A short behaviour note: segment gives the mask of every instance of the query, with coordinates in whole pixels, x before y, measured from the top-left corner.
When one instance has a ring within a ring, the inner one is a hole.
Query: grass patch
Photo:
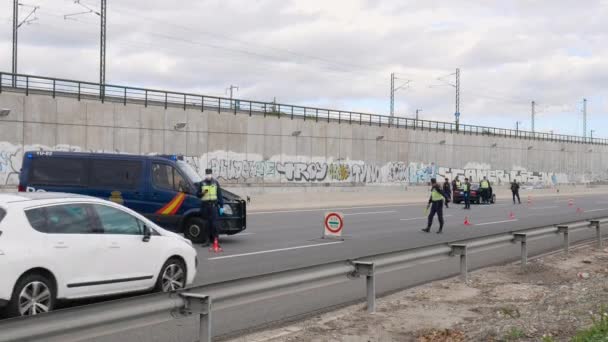
[[[503,338],[503,340],[508,341],[516,341],[526,336],[524,331],[521,329],[517,327],[512,327],[506,334]]]
[[[608,342],[608,313],[605,309],[601,310],[601,314],[595,315],[592,317],[593,321],[593,325],[592,326],[577,333],[577,334],[572,340],[572,342]]]

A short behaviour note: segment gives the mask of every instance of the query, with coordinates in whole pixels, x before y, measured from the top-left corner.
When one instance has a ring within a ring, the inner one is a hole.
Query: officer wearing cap
[[[211,169],[205,169],[205,179],[197,185],[199,185],[197,195],[201,200],[201,217],[207,220],[208,231],[209,235],[209,241],[203,246],[207,246],[210,242],[212,243],[219,235],[218,228],[218,213],[221,217],[224,213],[223,205],[224,206],[223,198],[219,182],[213,178]]]

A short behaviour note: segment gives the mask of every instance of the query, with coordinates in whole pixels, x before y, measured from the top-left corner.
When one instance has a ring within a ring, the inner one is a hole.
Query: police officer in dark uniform
[[[210,241],[212,244],[219,234],[218,215],[223,215],[224,211],[223,207],[224,203],[221,188],[219,182],[213,178],[211,169],[205,169],[205,179],[199,183],[199,187],[197,195],[201,200],[201,217],[207,220],[207,225],[209,236],[209,241],[203,246],[208,246]]]
[[[441,235],[444,223],[443,214],[443,203],[445,196],[442,190],[438,184],[435,178],[431,178],[431,194],[427,207],[428,210],[430,206],[430,212],[428,217],[428,221],[427,228],[421,231],[428,233],[432,225],[433,219],[435,214],[437,214],[440,225],[439,229],[436,233]]]
[[[443,184],[443,193],[445,197],[445,207],[448,208],[450,208],[449,207],[448,203],[450,202],[452,193],[451,187],[448,178],[445,178],[445,180]]]
[[[464,198],[465,206],[463,209],[470,209],[470,199],[471,183],[470,183],[468,178],[465,178],[465,181],[463,185],[462,184],[462,189],[464,194]]]

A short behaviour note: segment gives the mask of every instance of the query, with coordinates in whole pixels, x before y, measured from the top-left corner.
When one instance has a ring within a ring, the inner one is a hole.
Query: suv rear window
[[[58,185],[85,186],[87,176],[86,165],[86,161],[81,159],[54,157],[51,158],[41,157],[32,160],[28,183],[35,185]]]

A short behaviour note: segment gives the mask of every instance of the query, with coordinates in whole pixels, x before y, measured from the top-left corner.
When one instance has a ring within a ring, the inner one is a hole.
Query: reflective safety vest
[[[440,201],[444,199],[444,196],[438,191],[434,188],[433,188],[431,192],[431,199],[433,202],[438,201]]]
[[[489,187],[489,182],[485,180],[484,179],[481,183],[481,188],[486,189],[490,188]]]
[[[455,182],[457,189],[459,189],[461,188],[461,182],[460,181],[456,181],[456,184]]]
[[[217,192],[217,188],[218,188],[216,184],[207,185],[203,184],[201,188],[203,194],[202,199],[202,201],[217,201],[218,199]]]
[[[462,190],[465,192],[468,192],[469,188],[468,190],[468,186],[465,182],[462,186]]]

